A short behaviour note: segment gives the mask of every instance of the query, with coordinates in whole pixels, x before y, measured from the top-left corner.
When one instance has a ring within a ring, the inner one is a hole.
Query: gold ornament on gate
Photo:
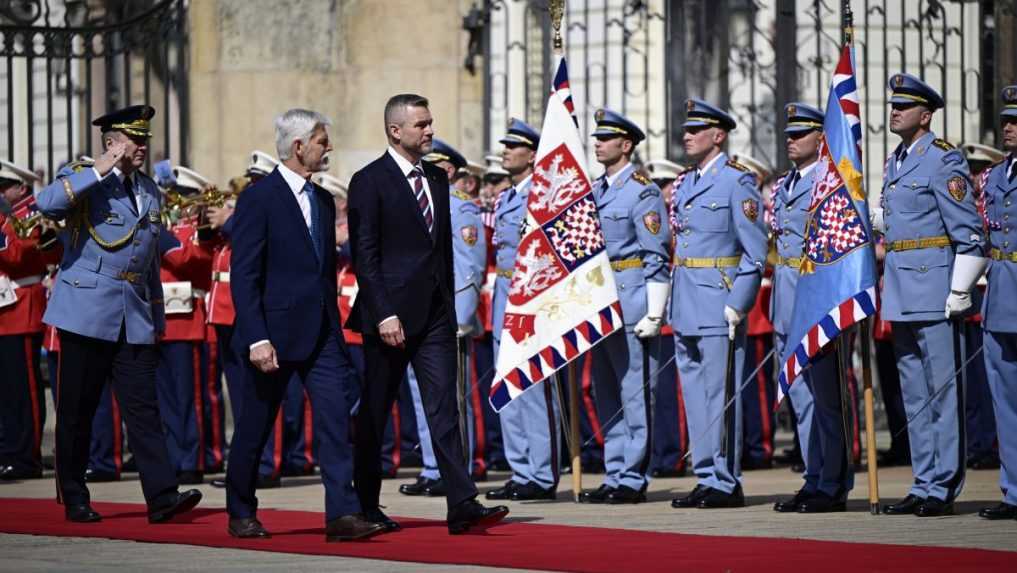
[[[554,48],[557,50],[561,50],[563,45],[560,29],[561,29],[561,21],[563,17],[565,9],[565,0],[550,0],[549,9],[551,20],[551,24],[554,30]]]

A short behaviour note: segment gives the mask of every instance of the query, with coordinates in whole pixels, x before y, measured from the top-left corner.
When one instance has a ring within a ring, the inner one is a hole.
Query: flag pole
[[[581,392],[575,360],[568,364],[567,376],[569,388],[569,443],[572,478],[572,490],[574,502],[579,503],[582,485],[581,449],[579,411],[579,392]],[[561,56],[563,52],[563,42],[561,34],[561,23],[565,9],[565,0],[550,0],[549,7],[551,22],[554,31],[553,38],[553,45],[555,56]]]
[[[862,322],[858,331],[860,335],[863,382],[863,391],[865,422],[867,467],[870,510],[871,515],[878,515],[880,511],[878,481],[877,452],[874,420],[874,397],[872,381],[871,346],[871,339],[873,332],[873,322],[872,317],[866,317]],[[850,5],[850,0],[842,0],[842,41],[847,44],[852,44],[854,35],[853,22],[853,15]],[[866,204],[868,199],[866,195]]]

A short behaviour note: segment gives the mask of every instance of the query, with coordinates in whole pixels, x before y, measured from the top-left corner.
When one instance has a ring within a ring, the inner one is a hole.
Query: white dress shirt
[[[720,152],[715,156],[704,166],[700,169],[697,170],[697,179],[703,175],[723,156],[725,156],[725,152]]]

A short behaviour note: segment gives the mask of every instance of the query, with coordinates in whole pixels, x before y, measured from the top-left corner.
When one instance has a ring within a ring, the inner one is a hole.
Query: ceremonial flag
[[[782,357],[779,377],[778,402],[782,399],[791,384],[813,357],[850,326],[875,313],[877,280],[872,236],[863,184],[860,144],[862,132],[855,74],[853,50],[850,45],[845,45],[831,82],[815,179],[805,231],[805,249],[788,338],[789,343]]]
[[[623,325],[619,300],[602,233],[574,113],[574,104],[569,90],[566,61],[563,57],[558,60],[551,94],[548,101],[513,274],[504,316],[504,323],[490,399],[493,408],[498,412],[520,394],[543,380],[591,348],[606,336]]]

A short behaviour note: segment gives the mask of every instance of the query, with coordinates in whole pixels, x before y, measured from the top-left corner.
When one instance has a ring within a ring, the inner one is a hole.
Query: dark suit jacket
[[[249,345],[260,340],[271,340],[280,361],[301,361],[310,356],[318,340],[323,320],[328,320],[331,330],[339,329],[335,253],[335,207],[330,194],[315,185],[313,198],[317,202],[318,228],[321,234],[323,260],[319,261],[296,198],[277,169],[240,195],[232,221],[231,291],[236,309],[234,345],[241,356],[247,356]]]
[[[447,176],[443,170],[425,162],[423,166],[433,201],[434,231],[430,234],[409,182],[394,159],[387,153],[354,174],[349,186],[349,228],[352,260],[360,289],[346,327],[367,334],[378,334],[378,321],[394,315],[399,318],[407,335],[419,334],[426,327],[436,289],[449,312],[454,316],[452,244]]]

